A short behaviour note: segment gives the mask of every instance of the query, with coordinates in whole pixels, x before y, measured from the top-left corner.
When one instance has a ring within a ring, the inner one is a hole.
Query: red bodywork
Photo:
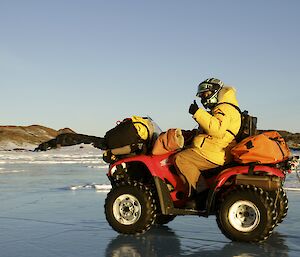
[[[182,197],[180,200],[178,197],[178,192],[184,193],[184,200],[187,200],[188,190],[184,185],[183,182],[180,178],[175,172],[170,169],[173,165],[173,158],[174,154],[173,152],[162,155],[137,155],[132,157],[128,157],[118,161],[111,165],[108,173],[108,177],[112,175],[112,170],[118,165],[127,164],[133,162],[138,162],[142,163],[146,166],[153,177],[158,177],[167,183],[172,185],[175,190],[171,190],[170,194],[175,206],[182,204]],[[224,168],[221,172],[210,178],[206,180],[207,184],[210,188],[214,187],[214,191],[220,189],[230,178],[234,177],[238,174],[248,174],[250,166],[246,166],[235,166],[228,168]],[[277,168],[271,166],[261,165],[255,165],[253,171],[254,172],[264,173],[270,176],[275,176],[284,179],[285,175],[283,171]]]

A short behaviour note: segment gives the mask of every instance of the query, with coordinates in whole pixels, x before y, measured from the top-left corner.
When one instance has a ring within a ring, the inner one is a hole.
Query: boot
[[[188,201],[187,202],[185,206],[185,208],[189,209],[200,210],[205,210],[206,208],[206,201],[208,196],[209,190],[210,189],[206,189],[206,190],[199,193],[199,192],[194,191],[192,195]]]

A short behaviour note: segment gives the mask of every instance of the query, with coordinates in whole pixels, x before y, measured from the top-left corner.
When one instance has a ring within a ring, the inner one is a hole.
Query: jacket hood
[[[237,106],[238,106],[238,102],[236,96],[236,92],[235,88],[228,86],[226,86],[221,89],[218,96],[218,103],[226,102],[231,103]]]

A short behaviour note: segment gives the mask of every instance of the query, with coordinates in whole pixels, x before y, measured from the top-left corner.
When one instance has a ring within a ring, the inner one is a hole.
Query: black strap
[[[236,135],[230,130],[225,130],[228,132],[234,137],[236,137]]]
[[[218,103],[215,107],[219,106],[217,105],[226,104],[231,105],[233,107],[240,113],[241,119],[241,127],[242,125],[242,119],[243,121],[242,117],[242,113],[239,107],[231,103],[227,102],[222,102]],[[235,137],[233,138],[235,138],[239,135],[240,131],[240,129],[237,134],[235,134],[230,130],[225,130],[228,132]],[[223,116],[226,116],[224,115],[226,114],[222,113]]]
[[[219,106],[217,105],[225,104],[232,105],[230,106],[234,107],[241,115],[242,113],[239,107],[231,103],[227,102],[222,102],[218,103],[215,107]]]
[[[254,147],[253,144],[253,142],[251,140],[247,142],[246,145],[247,149],[250,149]]]
[[[279,141],[277,137],[275,138],[268,137],[270,138],[268,139],[275,141],[279,148],[284,159],[285,155],[280,144],[280,139]]]
[[[249,166],[248,173],[249,175],[253,175],[254,173],[255,164],[250,164]]]

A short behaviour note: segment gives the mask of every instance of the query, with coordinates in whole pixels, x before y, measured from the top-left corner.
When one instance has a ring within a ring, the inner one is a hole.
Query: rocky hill
[[[44,126],[38,125],[33,125],[29,126],[0,126],[0,150],[8,150],[19,149],[32,150],[36,148],[41,143],[57,137],[58,135],[66,133],[75,133],[74,131],[68,128],[57,130],[52,129]]]
[[[62,146],[70,146],[78,144],[91,144],[95,147],[101,149],[105,149],[104,140],[104,138],[99,137],[80,134],[72,133],[62,133],[64,134],[60,134],[56,137],[40,144],[35,148],[35,151],[45,151],[54,148],[58,148]]]

